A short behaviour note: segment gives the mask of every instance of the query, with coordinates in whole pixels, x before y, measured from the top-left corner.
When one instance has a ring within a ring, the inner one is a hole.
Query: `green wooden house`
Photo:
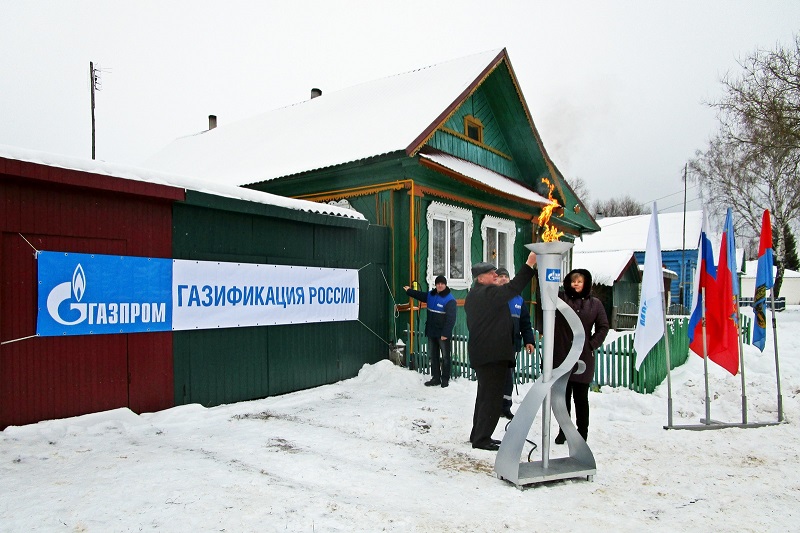
[[[361,212],[372,225],[388,226],[391,236],[390,267],[384,274],[388,286],[386,306],[391,306],[395,317],[379,334],[390,342],[400,337],[407,343],[424,326],[425,310],[410,305],[402,287],[417,281],[423,290],[430,288],[436,275],[444,274],[460,305],[456,332],[466,333],[463,300],[472,282],[470,264],[488,260],[513,272],[528,256],[524,244],[539,240],[538,217],[550,194],[560,205],[551,221],[562,233],[565,241],[600,229],[547,154],[505,49],[481,53],[328,93],[313,89],[309,100],[230,124],[177,140],[147,162],[154,168],[248,187],[280,195],[345,206]],[[530,302],[534,292],[525,292]]]

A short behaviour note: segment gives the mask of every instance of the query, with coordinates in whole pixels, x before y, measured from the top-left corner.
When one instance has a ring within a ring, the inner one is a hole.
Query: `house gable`
[[[540,182],[543,177],[552,178],[541,144],[538,139],[508,66],[507,57],[503,54],[501,62],[482,80],[476,80],[477,84],[469,95],[459,103],[443,123],[438,126],[424,145],[488,168],[503,175],[520,181],[540,193],[547,191]],[[483,126],[483,142],[477,142],[467,136],[464,127],[466,117],[475,117]]]
[[[520,179],[520,173],[513,159],[501,125],[495,116],[485,90],[481,86],[457,109],[446,123],[436,131],[433,137],[428,141],[427,145],[455,156],[491,169],[506,176]],[[465,124],[469,122],[471,117],[482,125],[482,142],[478,142],[468,137],[465,131]]]

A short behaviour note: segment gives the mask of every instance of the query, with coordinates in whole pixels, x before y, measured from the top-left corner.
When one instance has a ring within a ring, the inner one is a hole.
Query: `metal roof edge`
[[[366,230],[369,226],[369,221],[365,219],[358,219],[328,214],[295,209],[269,204],[264,204],[243,199],[226,197],[191,190],[187,190],[184,203],[195,206],[204,207],[247,214],[278,218],[328,226],[347,227]]]

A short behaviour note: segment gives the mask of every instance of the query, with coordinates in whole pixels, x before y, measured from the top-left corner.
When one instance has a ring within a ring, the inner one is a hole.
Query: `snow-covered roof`
[[[621,217],[607,217],[595,220],[601,226],[601,231],[583,236],[582,240],[576,240],[574,252],[588,252],[621,250],[625,249],[640,252],[645,252],[651,214],[642,215]],[[687,211],[685,222],[685,239],[682,235],[682,230],[684,226],[684,213],[659,213],[658,217],[661,248],[662,252],[687,249],[696,251],[702,226],[703,211]]]
[[[485,185],[496,190],[524,200],[542,204],[549,204],[548,199],[533,191],[516,181],[479,165],[443,153],[441,154],[420,154],[421,158],[430,160],[455,172]]]
[[[209,181],[204,179],[109,163],[101,161],[84,159],[0,145],[0,157],[33,163],[148,183],[171,186],[218,196],[238,199],[295,210],[360,220],[366,220],[362,214],[354,210],[315,202],[288,198],[269,193]]]
[[[504,52],[500,49],[485,52],[365,83],[346,89],[325,93],[321,96],[177,140],[145,162],[146,166],[164,171],[191,175],[222,183],[241,185],[255,183],[408,149],[421,141],[420,137],[445,118],[446,112]]]
[[[742,278],[755,278],[757,273],[757,259],[752,261],[746,261],[746,273],[742,274]],[[784,271],[784,278],[800,278],[800,272],[792,270],[786,269]],[[773,266],[773,279],[777,274],[777,267]]]
[[[580,268],[588,270],[592,275],[593,284],[612,286],[619,278],[632,260],[636,263],[633,250],[618,250],[614,251],[582,252],[573,252],[572,263],[572,268]]]

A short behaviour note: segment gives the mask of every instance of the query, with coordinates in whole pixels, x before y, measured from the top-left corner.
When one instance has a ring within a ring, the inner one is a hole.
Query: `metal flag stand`
[[[778,401],[778,420],[773,422],[747,422],[746,407],[746,396],[744,392],[744,382],[742,394],[743,418],[742,423],[734,423],[724,422],[712,419],[710,413],[710,400],[708,382],[708,366],[705,297],[705,288],[701,290],[702,316],[702,325],[704,360],[705,398],[705,418],[700,418],[700,424],[694,424],[676,425],[672,424],[672,414],[671,393],[669,399],[669,418],[668,425],[662,426],[666,429],[680,429],[700,431],[705,430],[712,430],[728,428],[752,428],[778,425],[784,422],[781,391],[776,328],[774,296],[771,294],[772,320],[774,343]],[[743,354],[741,343],[741,334],[739,334],[739,359],[742,366]]]
[[[531,387],[508,426],[496,457],[495,472],[498,478],[511,482],[521,489],[526,485],[561,479],[584,477],[591,481],[596,472],[596,463],[591,450],[572,422],[566,404],[565,392],[572,369],[578,361],[585,341],[585,332],[578,316],[567,304],[558,298],[558,290],[561,284],[561,257],[572,247],[573,243],[555,242],[528,244],[527,248],[537,254],[538,271],[542,297],[544,349],[543,353],[542,374]],[[557,368],[553,370],[553,338],[556,309],[563,314],[574,334],[573,343],[565,361]],[[520,462],[523,447],[540,406],[542,410],[542,461]],[[551,409],[565,436],[569,449],[569,457],[550,459],[550,437]]]

